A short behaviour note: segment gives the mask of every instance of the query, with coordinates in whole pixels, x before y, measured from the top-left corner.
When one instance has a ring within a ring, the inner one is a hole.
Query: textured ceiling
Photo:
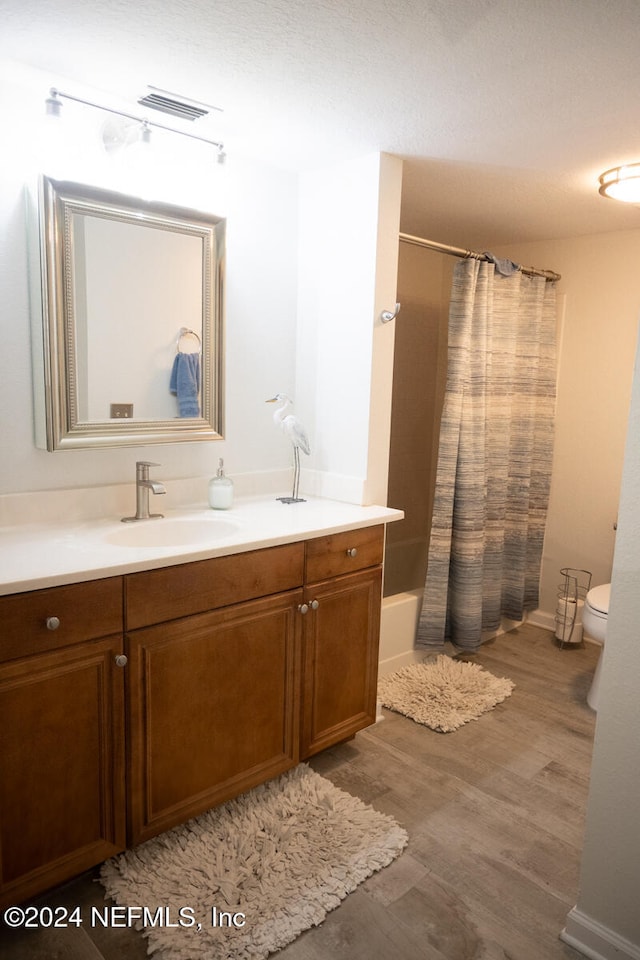
[[[640,2],[632,0],[468,0],[171,0],[54,0],[1,0],[0,55],[133,102],[149,83],[225,108],[224,116],[209,132],[223,137],[230,155],[234,148],[259,152],[270,162],[297,170],[378,149],[404,157],[402,230],[469,248],[640,227],[640,207],[614,203],[597,196],[597,175],[606,168],[640,158]]]

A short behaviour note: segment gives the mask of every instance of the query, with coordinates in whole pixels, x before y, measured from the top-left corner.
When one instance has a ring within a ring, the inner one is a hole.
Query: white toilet
[[[583,629],[588,636],[602,644],[605,642],[609,609],[610,593],[611,584],[603,584],[590,589],[587,594],[583,611]],[[587,699],[588,705],[597,712],[598,700],[598,691],[603,652],[601,650]]]

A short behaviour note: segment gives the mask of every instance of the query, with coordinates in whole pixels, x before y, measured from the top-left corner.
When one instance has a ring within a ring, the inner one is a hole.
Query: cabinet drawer
[[[122,633],[123,592],[121,576],[0,597],[0,660],[8,660],[63,647],[86,640]],[[55,627],[56,619],[60,624]]]
[[[125,612],[126,628],[130,630],[285,591],[301,586],[303,581],[304,547],[303,543],[285,545],[131,574],[126,577],[125,599]]]
[[[379,525],[316,538],[308,541],[306,547],[306,582],[310,583],[334,577],[357,570],[380,564],[383,557],[384,525]]]

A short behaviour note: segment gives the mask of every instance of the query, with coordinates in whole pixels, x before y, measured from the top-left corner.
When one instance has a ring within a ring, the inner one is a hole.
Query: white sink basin
[[[104,540],[112,545],[137,548],[205,545],[233,535],[239,528],[233,521],[212,519],[159,518],[124,524],[118,529],[105,534]]]

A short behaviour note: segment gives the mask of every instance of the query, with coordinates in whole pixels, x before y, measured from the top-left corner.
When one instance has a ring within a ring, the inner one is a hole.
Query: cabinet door
[[[26,898],[75,875],[125,848],[124,752],[124,670],[116,665],[115,656],[122,653],[122,637],[112,637],[0,664],[0,902],[5,905]]]
[[[301,590],[240,604],[132,632],[128,637],[130,657],[129,717],[131,738],[129,780],[131,842],[137,843],[234,796],[290,768],[297,762],[299,743],[299,643]]]
[[[301,757],[305,758],[352,735],[375,720],[382,573],[380,566],[362,572],[348,575],[307,587],[304,599],[310,608],[303,618],[303,688]]]

